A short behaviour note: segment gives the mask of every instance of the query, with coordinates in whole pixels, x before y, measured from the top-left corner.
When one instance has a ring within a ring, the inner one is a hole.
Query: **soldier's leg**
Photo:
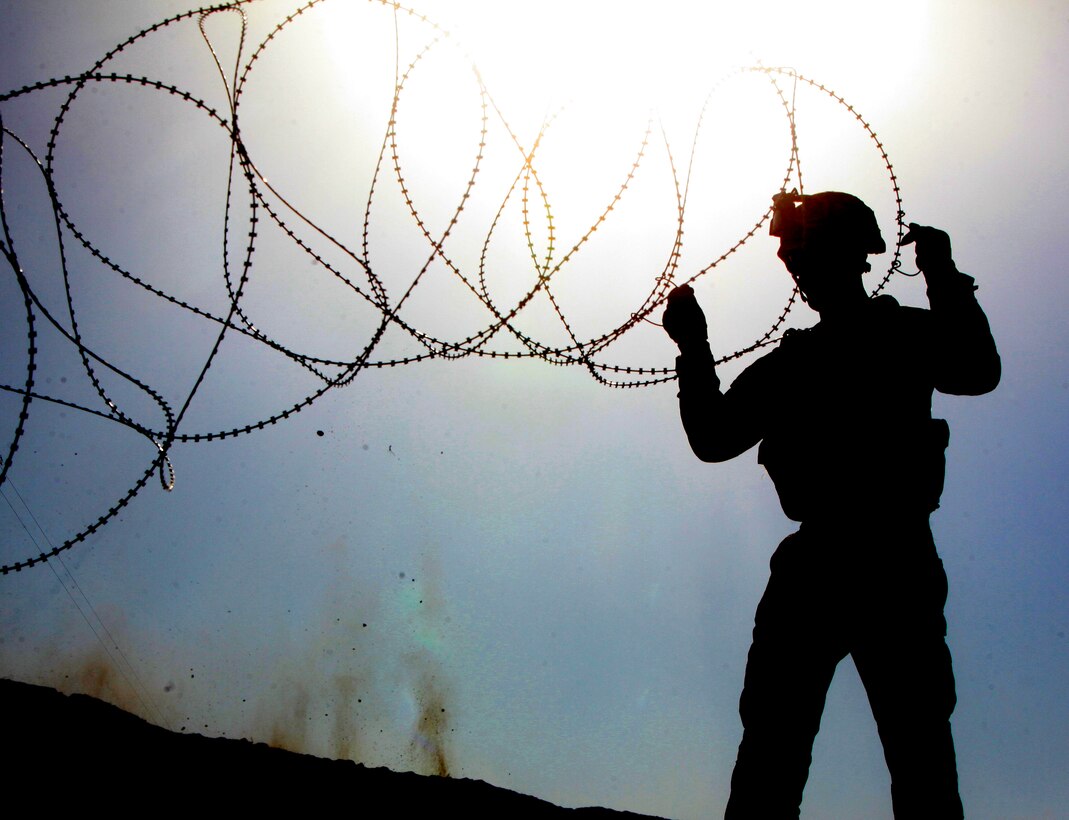
[[[838,661],[845,655],[845,650],[830,633],[826,606],[829,596],[813,586],[824,586],[821,578],[806,565],[804,550],[790,550],[795,535],[783,543],[773,559],[771,578],[757,611],[740,704],[744,732],[732,778],[726,818],[797,818],[808,773],[814,738],[818,730],[828,687]]]
[[[896,594],[876,603],[887,608],[869,625],[869,634],[861,637],[852,654],[873,708],[892,781],[892,795],[895,817],[962,818],[963,812],[958,790],[955,755],[949,718],[957,701],[950,653],[945,641],[946,627],[943,611],[946,595],[946,577],[937,558],[916,569],[898,588]]]

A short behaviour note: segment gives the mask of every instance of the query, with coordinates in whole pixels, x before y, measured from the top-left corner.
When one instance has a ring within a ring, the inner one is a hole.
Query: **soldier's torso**
[[[767,360],[762,376],[766,397],[762,404],[762,442],[758,457],[773,479],[787,515],[796,521],[892,508],[935,509],[942,484],[942,462],[946,439],[946,424],[931,421],[931,402],[934,385],[930,355],[930,317],[926,311],[901,307],[889,296],[867,302],[865,309],[836,326],[825,322],[807,330],[790,332]]]

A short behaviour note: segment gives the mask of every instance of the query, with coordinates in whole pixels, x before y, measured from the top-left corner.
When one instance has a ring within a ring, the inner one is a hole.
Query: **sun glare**
[[[892,7],[836,0],[803,3],[775,0],[754,4],[713,2],[700,4],[675,0],[660,3],[554,0],[528,4],[465,0],[420,5],[414,0],[408,6],[441,26],[480,69],[492,92],[500,94],[511,111],[534,107],[539,115],[574,98],[595,98],[610,105],[655,109],[666,115],[679,106],[693,106],[722,74],[744,65],[790,66],[835,87],[837,83],[865,89],[873,99],[884,99],[902,91],[928,44],[927,17],[921,0],[906,0]],[[327,44],[340,67],[354,69],[367,57],[392,59],[394,43],[390,9],[370,0],[366,3],[329,0],[319,17]],[[359,37],[360,47],[354,49],[354,36],[374,26],[376,38]],[[360,83],[359,72],[343,71],[355,85]],[[401,50],[418,45],[410,38]]]
[[[892,10],[884,5],[830,0],[808,3],[773,0],[760,3],[622,2],[547,0],[525,7],[516,3],[495,3],[461,0],[431,8],[465,45],[497,86],[535,104],[562,103],[569,95],[599,94],[619,105],[667,109],[699,99],[722,74],[744,64],[787,65],[834,85],[839,81],[871,89],[874,99],[898,92],[926,46],[927,30],[923,5],[917,0],[896,4]],[[878,45],[893,44],[893,50]]]
[[[892,228],[896,206],[883,163],[868,134],[835,98],[792,76],[796,73],[834,89],[878,126],[921,70],[927,40],[926,18],[919,1],[898,4],[892,17],[883,7],[835,0],[811,3],[650,3],[550,0],[529,4],[460,0],[396,9],[384,3],[328,0],[307,15],[311,36],[318,37],[321,109],[345,108],[369,158],[386,142],[384,179],[402,176],[409,203],[394,204],[400,220],[414,207],[431,237],[442,236],[461,202],[465,213],[449,230],[447,249],[469,278],[483,261],[507,260],[507,278],[489,269],[487,281],[519,297],[542,275],[551,274],[556,297],[583,307],[611,305],[612,316],[576,320],[587,339],[609,330],[640,309],[672,257],[679,216],[686,224],[674,282],[700,277],[699,286],[717,289],[743,344],[765,331],[787,297],[785,280],[755,294],[755,275],[769,269],[770,247],[762,244],[752,258],[736,254],[711,278],[703,273],[761,219],[775,190],[802,184],[791,161],[790,112],[793,106],[806,190],[853,190],[871,203],[887,230]],[[532,149],[532,178],[512,190]],[[427,282],[452,277],[435,261]],[[439,321],[436,305],[428,303],[426,322]],[[390,203],[380,182],[377,204]],[[395,79],[403,84],[392,111]],[[612,271],[613,288],[605,290],[605,271]],[[353,153],[351,141],[331,149]],[[421,294],[431,294],[435,285],[423,282]],[[407,309],[422,310],[418,295]],[[751,68],[783,69],[770,75]],[[765,230],[753,245],[769,241]],[[326,121],[322,130],[341,132]]]

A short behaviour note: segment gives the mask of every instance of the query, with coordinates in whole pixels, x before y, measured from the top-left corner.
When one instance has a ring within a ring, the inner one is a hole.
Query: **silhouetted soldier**
[[[985,315],[975,299],[973,279],[955,269],[947,234],[912,223],[903,243],[916,242],[917,265],[927,280],[930,310],[904,307],[888,294],[869,299],[862,282],[868,255],[886,250],[872,211],[858,198],[837,191],[811,195],[779,194],[770,233],[780,239],[779,256],[821,321],[810,329],[788,331],[776,349],[750,365],[722,395],[709,346],[705,319],[689,285],[670,292],[663,325],[681,350],[677,362],[681,418],[694,453],[705,462],[730,460],[760,442],[758,460],[772,477],[785,514],[802,525],[774,551],[769,584],[758,608],[740,704],[744,733],[733,775],[727,818],[797,818],[826,694],[838,661],[851,654],[873,708],[891,777],[895,817],[961,818],[962,812],[949,719],[956,700],[944,615],[946,576],[934,546],[928,520],[942,492],[949,427],[931,416],[932,391],[973,396],[993,390],[1000,378],[1000,362]]]

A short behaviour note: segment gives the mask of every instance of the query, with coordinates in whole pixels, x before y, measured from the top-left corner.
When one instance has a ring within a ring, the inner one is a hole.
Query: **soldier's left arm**
[[[1001,362],[988,320],[975,295],[976,287],[973,278],[959,271],[952,258],[949,236],[941,230],[911,223],[902,244],[916,242],[918,267],[925,277],[932,321],[931,350],[936,389],[944,393],[959,395],[979,395],[991,391],[998,385],[1001,375]]]

